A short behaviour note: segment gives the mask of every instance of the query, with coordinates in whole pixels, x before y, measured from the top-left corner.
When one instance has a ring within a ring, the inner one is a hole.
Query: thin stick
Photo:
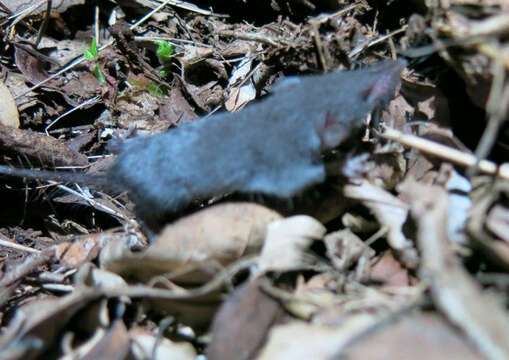
[[[34,48],[37,48],[43,35],[46,31],[50,16],[52,4],[52,0],[47,0],[47,3],[45,16],[37,35],[37,37],[34,43]]]
[[[385,126],[383,133],[380,134],[381,137],[390,140],[395,141],[402,144],[425,153],[432,155],[462,166],[467,167],[474,166],[477,161],[476,155],[466,153],[421,137],[409,134],[405,134],[397,130]],[[509,180],[509,163],[503,164],[499,167],[493,162],[486,160],[479,160],[478,167],[481,172],[487,174],[497,175],[504,179]]]
[[[40,252],[39,250],[24,246],[13,242],[0,239],[0,246],[14,249],[26,252],[35,254],[39,254]]]

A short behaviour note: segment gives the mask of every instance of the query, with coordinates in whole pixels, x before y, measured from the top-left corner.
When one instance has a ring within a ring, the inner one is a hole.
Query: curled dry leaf
[[[191,283],[202,283],[210,280],[217,271],[243,256],[255,253],[261,249],[265,236],[267,224],[276,219],[281,219],[281,215],[263,206],[250,203],[226,203],[210,207],[182,219],[166,227],[152,245],[141,253],[132,253],[124,248],[123,243],[113,242],[102,251],[100,260],[103,268],[124,275],[129,275],[143,281],[162,274],[173,274],[172,281]]]
[[[0,102],[0,124],[10,127],[17,128],[20,126],[19,115],[16,103],[11,93],[7,87],[3,82],[0,82],[0,99],[3,99]]]
[[[231,89],[225,102],[225,107],[227,111],[236,111],[242,108],[246,104],[251,101],[256,97],[256,89],[249,78],[245,83],[241,84],[247,75],[248,77],[253,65],[253,58],[246,58],[238,64],[232,73],[228,84]]]
[[[409,103],[412,112],[415,112],[413,117],[417,120],[424,120],[439,125],[449,127],[450,123],[449,103],[447,98],[443,93],[436,85],[419,82],[414,80],[412,81],[408,80],[402,82],[402,90],[406,102]],[[400,112],[400,116],[405,114],[404,112]]]
[[[91,263],[87,263],[80,267],[75,277],[75,281],[78,286],[94,287],[99,288],[117,288],[124,287],[128,285],[123,278],[116,274],[103,269],[100,269]]]
[[[110,328],[106,330],[99,327],[94,333],[89,340],[79,346],[59,359],[61,360],[84,359],[98,359],[121,360],[125,359],[129,352],[129,339],[126,328],[123,322],[119,320]]]
[[[369,183],[368,181],[362,179],[357,185],[350,184],[345,186],[344,191],[346,197],[359,200],[362,203],[371,211],[382,227],[386,228],[387,235],[387,240],[390,246],[402,256],[402,259],[407,267],[416,267],[418,262],[417,255],[411,241],[407,239],[403,233],[402,228],[407,218],[408,212],[408,208],[406,204],[393,195],[386,191]]]
[[[14,317],[0,340],[0,358],[13,358],[10,354],[17,353],[17,359],[33,359],[52,343],[61,329],[65,327],[70,318],[80,310],[85,307],[101,295],[93,289],[81,289],[61,298],[48,298],[41,300],[37,300],[25,305],[17,310]]]
[[[322,239],[326,232],[326,228],[319,222],[311,217],[303,215],[299,215],[280,220],[274,221],[267,226],[267,235],[260,258],[258,272],[263,273],[269,271],[290,271],[299,269],[309,267],[310,263],[306,259],[306,252],[313,240]]]
[[[501,205],[495,205],[488,215],[486,221],[486,225],[489,230],[494,234],[504,241],[509,244],[509,209]]]

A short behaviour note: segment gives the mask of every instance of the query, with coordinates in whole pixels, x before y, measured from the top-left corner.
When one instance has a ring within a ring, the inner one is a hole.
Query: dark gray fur
[[[150,137],[139,137],[128,140],[123,144],[119,155],[105,176],[101,178],[77,174],[16,169],[1,166],[0,173],[13,176],[104,184],[109,188],[128,190],[130,197],[136,205],[137,213],[146,218],[154,218],[183,209],[195,198],[204,199],[229,192],[258,193],[283,197],[290,197],[309,186],[325,180],[325,169],[321,156],[322,151],[337,146],[363,125],[362,121],[369,112],[387,105],[400,81],[400,74],[404,64],[400,62],[383,62],[374,66],[357,71],[345,71],[315,76],[292,77],[275,86],[274,93],[236,113],[220,113]]]

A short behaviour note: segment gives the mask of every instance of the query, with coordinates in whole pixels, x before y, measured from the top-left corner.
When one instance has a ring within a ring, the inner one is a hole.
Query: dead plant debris
[[[0,177],[0,358],[5,359],[399,359],[509,359],[509,296],[509,167],[508,154],[509,64],[507,55],[508,3],[503,0],[403,1],[340,0],[195,2],[167,0],[60,0],[20,1],[0,1],[1,37],[0,138],[1,164],[16,167],[85,171],[91,175],[105,172],[124,140],[170,130],[218,111],[240,111],[250,103],[278,91],[291,91],[295,76],[363,68],[388,59],[404,61],[402,84],[391,101],[366,118],[365,132],[324,155],[328,179],[291,199],[224,194],[213,199],[196,199],[188,210],[148,224],[136,217],[128,194],[75,184]],[[308,111],[297,103],[291,103],[286,116]],[[345,98],[354,89],[344,88]]]

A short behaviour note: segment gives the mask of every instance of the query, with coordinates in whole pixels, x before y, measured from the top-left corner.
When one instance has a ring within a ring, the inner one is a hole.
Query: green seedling
[[[164,40],[156,40],[157,47],[156,54],[160,64],[162,65],[162,70],[160,70],[160,76],[164,78],[170,74],[171,56],[174,52],[174,48],[172,44]],[[168,95],[168,90],[166,86],[159,84],[155,82],[151,82],[149,86],[145,88],[153,95],[162,97]]]
[[[164,67],[168,66],[171,60],[171,56],[174,52],[174,48],[172,44],[164,40],[156,40],[155,42],[158,46],[157,50],[156,51],[157,56],[160,63]]]
[[[85,58],[89,60],[93,60],[97,58],[98,56],[98,51],[97,42],[95,37],[92,37],[92,39],[89,47],[88,50],[84,44],[83,47],[83,54]],[[93,72],[94,75],[100,83],[104,83],[105,81],[105,77],[100,68],[99,64],[97,62],[94,67]]]
[[[156,54],[159,61],[162,66],[162,68],[159,74],[163,78],[167,77],[170,74],[171,56],[174,52],[174,48],[172,44],[164,40],[156,40],[155,42],[157,45]],[[130,76],[127,81],[133,85],[143,88],[151,94],[155,96],[163,97],[168,95],[168,88],[165,86],[156,82],[152,81],[148,83],[145,79],[134,76]],[[92,43],[90,49],[92,51]]]

